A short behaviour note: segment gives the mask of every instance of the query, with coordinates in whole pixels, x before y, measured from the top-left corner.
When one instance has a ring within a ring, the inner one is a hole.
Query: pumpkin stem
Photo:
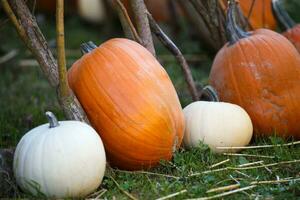
[[[96,46],[92,41],[89,41],[89,42],[81,44],[81,46],[80,46],[82,54],[86,54],[90,52],[94,49],[97,48],[97,44]]]
[[[202,92],[200,98],[201,100],[208,101],[219,102],[219,98],[217,93],[215,89],[212,86],[208,85],[206,86],[202,89]]]
[[[289,15],[283,7],[280,1],[281,0],[272,0],[272,9],[274,14],[276,18],[279,23],[280,28],[284,30],[287,30],[294,27],[296,24],[292,18]]]
[[[53,113],[49,111],[48,110],[45,114],[48,119],[49,123],[49,128],[54,128],[60,125],[59,124],[59,123],[57,119]]]
[[[245,38],[249,36],[250,34],[241,29],[238,25],[236,21],[236,12],[237,8],[235,0],[230,0],[229,3],[229,7],[227,13],[226,26],[226,30],[227,40],[228,40],[230,45],[231,45],[243,38]]]

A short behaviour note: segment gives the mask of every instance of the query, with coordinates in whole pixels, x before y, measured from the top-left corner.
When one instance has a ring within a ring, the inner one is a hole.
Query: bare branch
[[[142,44],[141,38],[139,36],[131,20],[125,7],[121,1],[119,0],[110,0],[111,2],[111,3],[117,12],[122,26],[124,32],[126,37],[132,39],[137,42],[141,44]]]
[[[56,0],[56,32],[57,52],[58,65],[59,79],[59,84],[58,88],[60,95],[64,96],[65,97],[70,95],[70,90],[67,79],[66,59],[65,56],[65,49],[64,28],[64,0]]]
[[[30,49],[35,56],[40,65],[42,70],[49,82],[51,86],[55,87],[59,84],[58,77],[58,73],[56,60],[54,59],[53,55],[50,50],[45,39],[38,26],[34,17],[30,12],[27,6],[23,0],[11,0],[10,3],[12,9],[19,19],[20,21],[20,26],[25,30],[26,38],[22,38],[25,43],[29,44]]]
[[[27,47],[30,47],[29,43],[28,45],[28,40],[26,35],[25,32],[25,31],[20,25],[17,18],[16,17],[9,4],[7,0],[1,0],[1,1],[3,8],[10,20],[12,22],[16,29],[19,36],[23,41]]]
[[[184,57],[179,49],[163,31],[158,25],[149,12],[147,12],[147,15],[149,20],[150,26],[153,32],[167,49],[175,56],[181,67],[183,71],[185,79],[187,83],[189,91],[194,101],[198,101],[199,99],[199,94],[196,87],[194,79],[193,79],[191,71],[189,66]]]
[[[148,19],[147,15],[147,11],[146,6],[144,2],[144,0],[130,0],[131,5],[132,9],[134,15],[138,33],[142,41],[143,46],[149,50],[154,56],[156,55],[150,28]]]
[[[62,82],[60,83],[58,71],[58,67],[57,62],[49,48],[45,39],[38,26],[34,17],[31,13],[26,4],[23,0],[12,0],[9,2],[11,7],[7,7],[8,3],[6,6],[6,10],[12,12],[8,12],[10,18],[18,32],[21,38],[28,47],[32,53],[35,57],[39,64],[50,85],[56,89],[59,87],[58,92],[58,99],[62,107],[67,118],[70,119],[88,122],[88,120],[80,104],[76,98],[71,91],[65,90],[68,86],[66,74],[66,68],[64,50],[64,36],[60,34],[58,38],[59,44],[59,57],[61,69],[62,70],[60,74]],[[59,32],[63,33],[63,24],[60,24],[60,30]],[[8,1],[4,0],[1,0],[2,4],[4,4]]]
[[[64,26],[64,0],[56,0],[56,29],[57,51],[58,63],[59,83],[57,93],[59,102],[64,112],[65,116],[69,119],[75,119],[75,120],[88,122],[87,118],[80,104],[74,95],[69,87],[67,77],[67,73],[65,53],[65,49]]]

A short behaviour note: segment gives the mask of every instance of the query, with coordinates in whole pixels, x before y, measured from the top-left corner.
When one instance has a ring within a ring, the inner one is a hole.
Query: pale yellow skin
[[[78,4],[79,14],[83,19],[92,23],[99,23],[104,22],[106,14],[105,12],[105,8],[103,0],[78,0]]]
[[[217,149],[217,147],[231,147],[244,146],[248,145],[252,137],[253,133],[253,128],[251,120],[249,116],[244,109],[237,105],[228,103],[220,102],[211,102],[199,101],[191,104],[184,108],[184,112],[186,125],[185,133],[183,141],[186,148],[190,148],[198,146],[200,142],[208,145],[214,152],[218,153],[238,151],[239,150],[225,150]]]
[[[62,198],[69,197],[84,197],[98,188],[104,175],[106,164],[106,158],[103,144],[100,138],[94,129],[88,125],[84,123],[76,121],[61,121],[59,126],[54,128],[49,128],[49,124],[45,124],[35,128],[28,132],[21,140],[17,146],[14,158],[14,173],[18,184],[22,189],[35,195],[42,193],[48,197]]]

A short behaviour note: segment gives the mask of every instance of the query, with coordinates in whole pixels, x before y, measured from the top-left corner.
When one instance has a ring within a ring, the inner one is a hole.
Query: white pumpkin
[[[34,195],[44,194],[48,197],[62,198],[67,197],[82,197],[92,192],[99,187],[105,172],[106,160],[105,151],[101,139],[95,130],[87,124],[77,121],[63,121],[57,122],[55,116],[50,112],[45,112],[49,120],[49,124],[43,124],[31,130],[23,136],[16,149],[14,157],[13,168],[18,185],[25,191],[32,193]]]
[[[208,145],[214,152],[220,153],[228,151],[230,152],[238,150],[224,150],[216,148],[218,147],[231,147],[244,146],[248,145],[252,137],[253,133],[253,128],[251,120],[249,116],[244,109],[237,105],[228,103],[220,102],[214,102],[198,101],[191,104],[184,108],[185,121],[186,126],[184,138],[183,140],[184,146],[188,148],[195,147],[201,142]]]
[[[78,10],[80,17],[81,17],[87,21],[93,23],[100,23],[104,22],[106,15],[105,10],[105,6],[103,0],[78,0]]]

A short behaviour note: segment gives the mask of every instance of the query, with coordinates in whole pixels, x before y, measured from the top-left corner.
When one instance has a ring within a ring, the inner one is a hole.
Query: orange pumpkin
[[[277,134],[283,136],[293,136],[300,139],[300,100],[300,57],[298,53],[291,43],[283,36],[275,32],[265,29],[260,29],[247,33],[241,30],[235,23],[234,12],[236,8],[235,2],[230,5],[227,19],[227,34],[230,38],[228,43],[219,51],[213,63],[209,80],[211,85],[216,89],[221,101],[229,102],[237,104],[244,108],[250,116],[254,126],[254,130],[256,134]]]
[[[273,15],[272,11],[271,0],[239,0],[239,4],[243,13],[245,17],[249,17],[249,19],[248,19],[252,29],[265,28],[272,29],[270,30],[275,30],[276,28],[276,21]],[[228,0],[222,0],[223,5],[227,5]],[[251,9],[253,1],[254,3],[252,10],[251,12]]]
[[[279,0],[272,0],[272,2],[273,10],[278,22],[279,22],[280,26],[284,31],[282,34],[291,42],[292,42],[298,51],[299,53],[300,51],[300,24],[297,24],[291,19],[289,15],[284,9],[280,3]]]
[[[68,79],[71,87],[78,98],[87,114],[90,121],[99,134],[104,143],[108,159],[111,165],[123,169],[133,170],[146,168],[157,165],[161,159],[170,160],[173,152],[180,145],[183,137],[184,125],[184,121],[182,109],[177,94],[171,81],[166,72],[154,57],[146,49],[136,42],[126,39],[111,39],[93,50],[93,46],[85,45],[85,50],[91,51],[75,62],[68,72]]]

